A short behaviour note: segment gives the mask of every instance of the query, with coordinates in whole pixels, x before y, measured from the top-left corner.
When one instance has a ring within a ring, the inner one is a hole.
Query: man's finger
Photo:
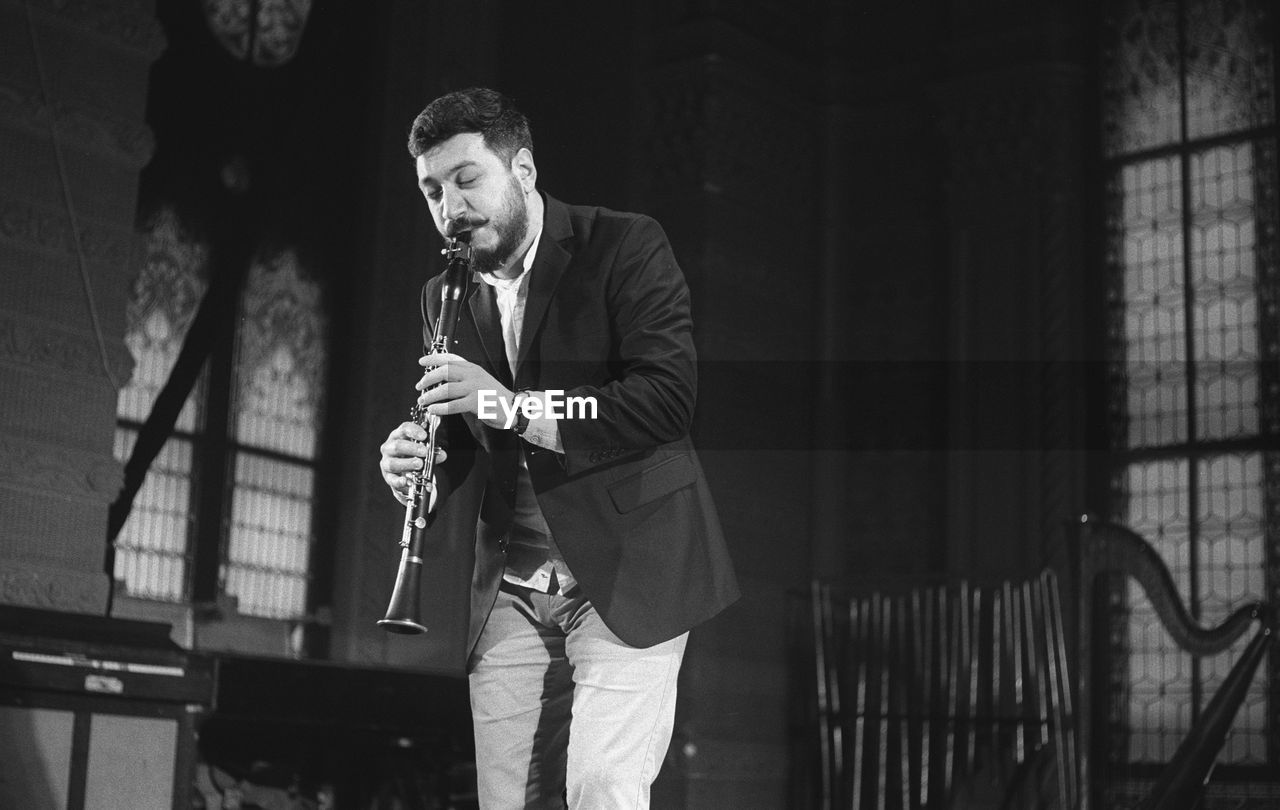
[[[447,352],[438,353],[425,355],[419,358],[419,364],[425,367],[429,367],[445,365],[452,363],[466,363],[467,361],[459,355]]]
[[[417,401],[419,405],[424,406],[440,402],[448,401],[453,397],[458,396],[453,389],[453,383],[443,383],[431,387],[420,394]]]
[[[461,413],[469,412],[468,397],[461,397],[456,399],[434,402],[426,406],[428,412],[440,417]]]

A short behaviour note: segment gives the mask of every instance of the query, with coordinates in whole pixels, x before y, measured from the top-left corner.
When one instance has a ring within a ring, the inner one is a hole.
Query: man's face
[[[524,149],[508,164],[486,146],[480,133],[461,133],[435,146],[417,158],[416,168],[420,189],[426,199],[438,231],[445,236],[461,230],[472,230],[473,269],[479,272],[493,272],[509,262],[522,245],[528,232],[528,214],[525,195],[533,188],[532,159]]]

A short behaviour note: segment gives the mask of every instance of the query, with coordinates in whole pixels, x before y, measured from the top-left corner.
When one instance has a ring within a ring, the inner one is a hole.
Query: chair
[[[1143,802],[1149,810],[1179,810],[1193,807],[1227,731],[1273,636],[1265,605],[1243,606],[1218,628],[1202,628],[1189,619],[1167,569],[1151,546],[1126,528],[1082,518],[1076,528],[1071,569],[1074,612],[1065,615],[1057,574],[1050,568],[1022,581],[905,583],[864,588],[813,582],[805,600],[804,641],[796,650],[800,688],[793,760],[792,801],[794,806],[888,810],[987,808],[1102,810],[1097,776],[1100,759],[1099,691],[1107,674],[1099,669],[1111,602],[1107,597],[1115,575],[1133,577],[1156,605],[1160,619],[1181,648],[1200,656],[1223,651],[1257,622],[1256,634]]]

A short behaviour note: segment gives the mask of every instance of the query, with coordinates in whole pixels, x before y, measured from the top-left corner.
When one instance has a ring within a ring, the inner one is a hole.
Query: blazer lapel
[[[573,235],[567,209],[563,204],[548,195],[544,195],[545,202],[543,232],[532,268],[521,333],[515,380],[520,381],[523,368],[558,285],[572,257],[562,244]]]
[[[469,298],[469,311],[490,369],[496,372],[495,377],[509,387],[514,382],[507,362],[499,314],[497,308],[494,290],[490,285],[473,276],[471,283],[474,287]]]

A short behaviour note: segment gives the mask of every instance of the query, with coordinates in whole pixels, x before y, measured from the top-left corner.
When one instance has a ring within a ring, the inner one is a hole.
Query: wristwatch
[[[522,436],[529,425],[529,420],[520,406],[524,397],[528,394],[528,388],[517,392],[514,398],[514,404],[516,407],[516,418],[512,428],[517,436]]]

